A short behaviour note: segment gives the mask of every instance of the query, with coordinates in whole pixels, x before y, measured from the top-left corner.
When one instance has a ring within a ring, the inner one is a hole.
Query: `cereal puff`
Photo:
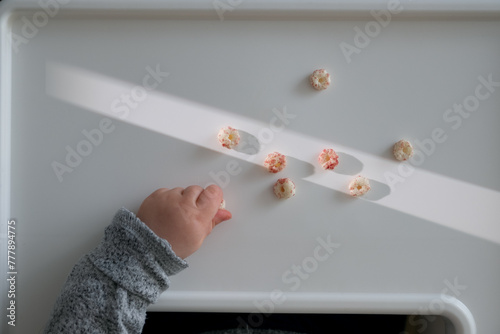
[[[323,169],[328,170],[333,170],[339,163],[338,156],[334,150],[332,149],[323,149],[318,158],[318,160]]]
[[[411,144],[411,143],[406,140],[401,140],[396,143],[395,144],[393,148],[393,153],[396,159],[400,161],[404,161],[412,157],[413,155],[413,148]]]
[[[231,149],[237,146],[240,140],[240,136],[238,130],[235,129],[229,126],[223,128],[221,128],[218,134],[218,139],[222,146]]]
[[[278,152],[275,152],[268,154],[264,162],[264,166],[268,169],[268,171],[272,173],[276,173],[281,171],[285,168],[287,163],[286,158],[286,156]]]
[[[371,189],[370,184],[368,179],[360,175],[356,177],[350,182],[349,187],[350,195],[355,197],[364,195],[365,194]]]
[[[313,72],[310,77],[309,80],[312,87],[317,90],[324,90],[328,88],[331,82],[330,74],[324,69],[318,69]]]
[[[281,178],[276,181],[276,182],[273,187],[274,194],[275,194],[277,198],[282,199],[286,199],[290,198],[294,196],[296,192],[296,188],[294,183],[291,179],[287,178]]]

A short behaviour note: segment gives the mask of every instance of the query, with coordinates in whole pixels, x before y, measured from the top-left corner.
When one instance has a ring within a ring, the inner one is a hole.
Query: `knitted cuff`
[[[168,288],[170,283],[168,276],[176,274],[188,266],[186,262],[175,255],[169,243],[165,240],[160,238],[132,213],[125,208],[121,208],[115,215],[111,224],[106,229],[104,238],[95,250],[89,254],[89,258],[98,269],[123,288],[145,299],[150,303],[154,303],[162,292]]]

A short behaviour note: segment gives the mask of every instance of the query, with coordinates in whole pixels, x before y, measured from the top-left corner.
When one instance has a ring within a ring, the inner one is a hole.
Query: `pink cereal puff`
[[[405,140],[401,140],[394,144],[393,149],[393,153],[395,158],[400,161],[403,161],[407,160],[413,156],[413,147],[409,141]]]
[[[356,177],[350,182],[349,187],[350,195],[355,197],[364,195],[365,194],[371,189],[370,184],[368,179],[360,175]]]
[[[268,154],[264,162],[264,166],[268,169],[269,172],[273,173],[277,173],[281,171],[285,168],[287,163],[286,158],[286,156],[278,152],[275,152]]]
[[[323,150],[319,155],[318,160],[323,169],[328,170],[333,170],[339,163],[339,158],[335,151],[332,149],[323,149]]]
[[[323,90],[327,89],[330,85],[331,81],[330,74],[324,69],[318,69],[313,72],[309,77],[309,81],[312,87],[317,90]]]
[[[276,181],[276,182],[273,187],[274,194],[275,194],[278,199],[286,199],[290,198],[294,196],[296,192],[296,188],[294,183],[291,179],[287,178],[281,178]]]
[[[222,146],[231,149],[237,146],[240,140],[240,136],[238,130],[235,129],[229,126],[222,128],[219,131],[218,135],[218,139]]]

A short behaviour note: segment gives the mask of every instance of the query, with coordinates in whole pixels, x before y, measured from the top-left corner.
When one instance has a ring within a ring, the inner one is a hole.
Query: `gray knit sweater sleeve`
[[[56,302],[53,312],[45,329],[45,333],[141,333],[145,320],[147,306],[156,301],[160,294],[169,287],[170,282],[168,277],[177,273],[187,267],[187,263],[175,255],[167,241],[160,238],[153,232],[131,212],[123,208],[116,213],[111,224],[106,229],[104,238],[96,249],[82,258],[74,267],[63,287],[61,293]]]

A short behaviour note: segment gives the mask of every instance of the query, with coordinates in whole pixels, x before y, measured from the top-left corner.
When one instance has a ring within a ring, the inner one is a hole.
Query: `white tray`
[[[171,278],[172,286],[150,310],[418,314],[442,315],[451,321],[457,333],[500,333],[500,266],[500,174],[500,87],[485,82],[500,82],[500,3],[472,1],[425,3],[414,1],[310,2],[288,1],[100,2],[58,0],[59,6],[42,8],[37,1],[3,1],[1,28],[1,205],[2,245],[6,242],[7,219],[16,218],[16,328],[3,324],[2,332],[17,333],[38,332],[43,326],[60,288],[75,261],[97,244],[116,210],[124,206],[134,211],[155,188],[218,182],[234,218],[215,229],[198,252],[189,257],[190,268]],[[223,150],[216,141],[217,130],[227,124],[240,129],[249,144],[238,151]],[[413,163],[398,163],[391,155],[391,146],[402,137],[422,144]],[[260,165],[267,152],[280,151],[290,156],[288,169],[277,175],[268,174]],[[277,201],[270,188],[278,177],[291,177],[297,183],[297,195],[289,201]],[[334,172],[323,172],[316,162],[319,151],[330,146],[340,153],[341,163]],[[319,67],[331,72],[334,84],[326,91],[316,92],[307,84],[309,74]],[[350,198],[346,186],[357,173],[370,178],[373,190],[363,198]],[[418,330],[432,325],[432,316],[415,325]],[[2,281],[2,298],[7,308],[7,283]],[[6,268],[7,248],[2,246],[1,265]],[[54,163],[67,172],[55,172]],[[131,95],[128,107],[123,94]]]

